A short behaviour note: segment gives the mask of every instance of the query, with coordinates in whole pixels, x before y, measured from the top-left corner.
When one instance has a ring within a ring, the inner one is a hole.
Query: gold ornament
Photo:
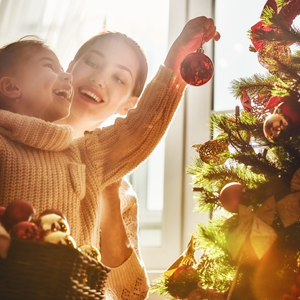
[[[44,215],[35,220],[35,223],[37,226],[45,231],[59,231],[63,232],[67,234],[70,234],[70,230],[67,221],[60,216],[56,214],[46,214],[48,215]]]
[[[229,151],[228,150],[229,141],[224,139],[216,139],[214,140],[210,140],[206,142],[203,144],[196,144],[191,146],[197,149],[196,150],[199,154],[200,158],[203,162],[208,164],[212,161],[215,165],[220,165],[224,163],[228,159],[220,155],[221,154]]]
[[[164,275],[165,279],[168,279],[176,270],[180,265],[192,266],[196,261],[194,257],[195,247],[194,249],[195,237],[192,235],[187,247],[187,248],[177,260],[164,272]]]
[[[57,232],[51,232],[44,237],[43,240],[45,242],[56,244],[60,244],[70,246],[74,248],[76,248],[76,243],[74,239],[69,235],[65,233],[60,231],[55,231]]]
[[[83,245],[77,248],[80,252],[81,252],[91,257],[99,262],[101,261],[101,255],[99,250],[95,247],[91,245]]]
[[[259,49],[257,53],[258,53],[258,60],[261,65],[270,71],[270,72],[275,71],[278,69],[278,62],[284,63],[285,64],[289,64],[289,63],[291,59],[291,51],[290,47],[286,45],[282,45],[279,43],[275,41],[268,41],[263,44]]]
[[[300,196],[300,192],[296,192],[288,195],[284,197],[284,198],[277,202],[277,207],[278,213],[285,228],[297,222],[300,218],[300,208],[299,204]]]
[[[289,140],[292,138],[293,134],[294,127],[292,122],[289,117],[283,114],[279,113],[275,114],[273,114],[268,117],[265,121],[263,125],[263,131],[266,138],[271,142],[277,144],[284,144]]]
[[[299,191],[300,191],[300,169],[298,169],[294,174],[292,178],[291,185],[291,190],[292,192]]]
[[[277,238],[277,234],[271,226],[273,220],[276,212],[276,208],[275,201],[274,197],[268,198],[256,212],[253,211],[249,208],[243,205],[239,205],[239,223],[238,225],[229,236],[228,241],[228,249],[234,259],[238,258],[241,253],[245,244],[247,237],[249,236],[251,244],[259,260],[272,245]]]

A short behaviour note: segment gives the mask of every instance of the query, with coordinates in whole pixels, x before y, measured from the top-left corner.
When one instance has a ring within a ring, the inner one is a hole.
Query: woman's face
[[[125,104],[132,99],[132,92],[137,78],[139,67],[139,61],[137,56],[133,50],[125,43],[111,37],[107,37],[94,43],[79,60],[75,62],[69,70],[73,76],[74,96],[70,114],[78,118],[87,118],[87,120],[102,123],[109,117],[115,113],[126,114]]]

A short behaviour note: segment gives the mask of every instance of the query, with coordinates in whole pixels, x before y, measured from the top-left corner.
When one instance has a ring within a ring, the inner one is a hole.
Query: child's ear
[[[118,108],[117,113],[120,115],[126,115],[129,109],[131,109],[135,107],[138,101],[138,97],[134,96],[131,96],[127,101]]]
[[[21,91],[18,86],[17,81],[14,77],[4,77],[0,78],[0,91],[3,95],[7,97],[7,98],[14,99],[14,100],[20,98],[21,94]]]

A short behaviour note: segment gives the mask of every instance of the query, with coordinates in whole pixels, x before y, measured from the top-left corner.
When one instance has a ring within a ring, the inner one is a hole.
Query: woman
[[[95,36],[84,44],[79,50],[70,64],[68,71],[73,74],[74,97],[69,117],[59,122],[59,124],[70,124],[74,130],[75,137],[80,137],[87,131],[93,130],[101,125],[107,118],[116,113],[124,116],[130,108],[134,108],[143,89],[147,74],[147,65],[143,52],[136,43],[124,35],[117,33],[107,33]],[[100,210],[101,248],[102,262],[112,268],[107,283],[107,299],[146,299],[148,292],[149,286],[146,274],[139,251],[137,228],[137,200],[129,184],[123,180],[119,193],[120,182],[114,183],[101,190],[100,195]],[[165,108],[153,107],[151,100],[158,94],[168,91],[181,95],[185,85],[179,74],[179,67],[181,62],[187,54],[195,51],[199,46],[199,42],[204,34],[203,42],[207,42],[211,39],[219,40],[219,35],[216,31],[213,20],[205,17],[199,17],[188,22],[179,36],[173,44],[163,64],[152,82],[147,88],[144,94],[144,101],[149,98],[149,105],[143,105],[144,112],[139,109],[131,112],[141,114],[141,118],[151,110],[157,112],[157,119],[161,119],[170,113],[164,110],[175,111],[178,103]],[[160,136],[162,137],[170,121],[168,118],[160,130]],[[135,128],[143,133],[151,128]],[[159,141],[154,140],[152,147],[152,151]]]

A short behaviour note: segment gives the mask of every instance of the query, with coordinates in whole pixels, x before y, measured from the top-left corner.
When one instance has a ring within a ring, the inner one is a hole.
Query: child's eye
[[[86,63],[88,65],[93,68],[97,68],[97,64],[96,64],[92,61],[91,60],[87,60]]]

